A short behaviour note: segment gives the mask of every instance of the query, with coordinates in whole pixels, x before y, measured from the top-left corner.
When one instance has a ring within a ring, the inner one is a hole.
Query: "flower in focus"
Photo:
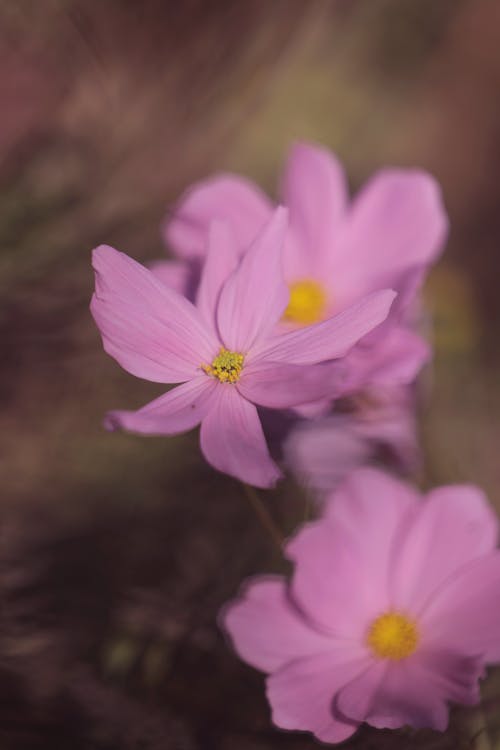
[[[269,487],[280,477],[279,469],[270,457],[255,404],[280,409],[324,397],[333,388],[319,362],[341,358],[363,336],[385,319],[396,294],[389,290],[375,293],[338,315],[313,326],[275,336],[276,324],[288,304],[289,292],[282,275],[281,256],[287,226],[286,211],[279,207],[246,253],[240,259],[229,231],[223,224],[214,223],[209,230],[207,258],[194,304],[162,283],[152,272],[111,247],[99,246],[92,255],[97,284],[90,308],[102,336],[105,350],[133,375],[156,382],[182,384],[137,411],[115,411],[108,415],[107,426],[150,435],[171,435],[189,430],[201,423],[200,442],[203,455],[215,468],[256,486]]]
[[[500,661],[500,552],[495,549],[499,524],[481,492],[472,486],[446,486],[430,492],[422,503],[415,490],[374,469],[362,469],[352,474],[335,494],[322,519],[304,527],[287,545],[286,554],[296,565],[290,584],[280,577],[250,581],[240,599],[227,607],[221,618],[241,659],[267,673],[267,695],[275,724],[284,729],[307,730],[324,742],[339,742],[350,736],[363,721],[381,729],[407,725],[445,730],[448,720],[448,703],[475,704],[479,699],[478,681],[487,663]]]
[[[288,327],[302,327],[329,318],[373,291],[390,287],[398,292],[398,301],[384,325],[363,339],[347,357],[350,375],[345,384],[346,392],[352,393],[367,385],[411,382],[430,355],[429,347],[412,329],[411,314],[417,291],[428,268],[441,252],[447,233],[447,220],[437,183],[429,174],[417,169],[385,169],[375,174],[350,204],[344,171],[333,154],[318,146],[298,143],[291,150],[281,187],[281,201],[289,209],[290,223],[283,256],[284,274],[291,295],[280,322]],[[241,251],[247,247],[261,226],[269,219],[274,206],[260,189],[242,177],[228,174],[205,180],[189,189],[165,222],[163,236],[179,260],[156,263],[155,271],[168,284],[186,293],[192,288],[205,254],[205,235],[210,222],[215,218],[230,222]]]
[[[330,492],[351,472],[356,468],[383,460],[398,472],[409,473],[415,472],[421,462],[417,428],[415,389],[410,385],[393,385],[369,389],[358,395],[343,400],[334,414],[314,420],[301,420],[291,428],[284,444],[285,463],[302,483],[320,493]]]

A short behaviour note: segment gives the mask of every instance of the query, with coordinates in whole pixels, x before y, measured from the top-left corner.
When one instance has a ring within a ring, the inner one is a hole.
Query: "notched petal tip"
[[[98,271],[101,264],[104,259],[108,256],[116,254],[123,254],[111,246],[105,244],[101,244],[92,249],[91,253],[92,263],[94,270]]]
[[[398,291],[391,289],[384,289],[379,292],[380,297],[381,301],[385,301],[388,306],[389,310],[394,301],[398,295]]]

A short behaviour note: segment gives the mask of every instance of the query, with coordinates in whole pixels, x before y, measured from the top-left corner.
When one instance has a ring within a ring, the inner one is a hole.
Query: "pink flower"
[[[422,503],[415,490],[372,468],[357,471],[338,489],[323,518],[306,526],[287,544],[286,554],[296,567],[289,586],[282,577],[253,580],[246,586],[240,600],[229,605],[221,618],[241,659],[267,673],[267,695],[275,724],[283,729],[309,730],[324,742],[339,742],[350,736],[363,721],[380,728],[407,725],[445,730],[448,720],[448,702],[475,704],[479,699],[478,681],[487,663],[500,661],[500,552],[495,549],[499,524],[482,493],[472,486],[448,486],[431,491]]]
[[[285,463],[300,481],[320,493],[331,492],[350,473],[356,468],[381,461],[402,472],[413,472],[419,467],[420,451],[418,441],[415,394],[411,385],[394,385],[369,389],[353,398],[343,400],[341,409],[329,416],[318,419],[301,421],[291,428],[284,445]]]
[[[411,328],[407,319],[409,308],[428,268],[441,252],[447,233],[447,220],[437,183],[429,174],[417,169],[385,169],[376,174],[350,204],[344,171],[334,155],[318,146],[297,143],[290,153],[281,187],[281,201],[289,208],[290,224],[283,258],[285,278],[291,294],[284,317],[289,327],[308,325],[330,317],[377,289],[391,288],[398,292],[398,300],[385,324],[368,336],[353,349],[346,361],[351,372],[345,391],[353,392],[367,385],[411,382],[430,355],[429,347]],[[163,227],[165,239],[180,261],[159,263],[156,267],[164,280],[187,292],[186,281],[179,277],[179,264],[184,264],[184,274],[191,284],[205,255],[205,235],[210,222],[217,218],[230,222],[240,248],[245,248],[272,213],[273,205],[260,189],[245,179],[234,175],[220,175],[194,185],[179,202]]]
[[[209,233],[207,258],[194,304],[159,281],[153,273],[113,248],[102,246],[94,250],[93,263],[96,274],[96,289],[90,307],[102,335],[105,350],[133,375],[156,382],[182,384],[135,412],[115,411],[108,416],[107,426],[150,435],[170,435],[186,431],[201,423],[201,448],[208,462],[218,469],[251,484],[263,487],[271,486],[280,476],[280,471],[269,455],[255,404],[280,409],[322,397],[328,391],[323,367],[313,366],[325,360],[341,358],[353,344],[386,317],[395,295],[388,290],[370,295],[357,305],[322,323],[276,337],[273,330],[287,305],[289,294],[281,272],[281,257],[286,227],[286,211],[280,207],[239,262],[228,228],[219,223],[212,225]]]

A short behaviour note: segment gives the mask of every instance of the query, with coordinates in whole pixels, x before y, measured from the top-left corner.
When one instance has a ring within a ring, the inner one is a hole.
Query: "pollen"
[[[218,355],[214,359],[210,365],[201,365],[204,372],[216,378],[223,383],[234,383],[238,381],[243,367],[244,355],[240,353],[221,348]]]
[[[321,321],[325,316],[327,305],[327,295],[322,285],[318,282],[312,279],[303,279],[290,284],[290,296],[288,305],[282,318],[286,321],[301,325],[309,325]]]
[[[384,659],[399,660],[403,659],[414,653],[418,644],[419,637],[416,625],[413,621],[402,614],[397,612],[387,612],[376,618],[370,626],[367,637],[367,643],[376,657]]]

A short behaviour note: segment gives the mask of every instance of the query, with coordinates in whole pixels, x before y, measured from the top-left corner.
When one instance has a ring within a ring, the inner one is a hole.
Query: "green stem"
[[[259,522],[271,539],[281,555],[284,541],[283,535],[276,525],[268,510],[256,491],[252,486],[242,483],[245,495],[254,512],[257,517]]]

